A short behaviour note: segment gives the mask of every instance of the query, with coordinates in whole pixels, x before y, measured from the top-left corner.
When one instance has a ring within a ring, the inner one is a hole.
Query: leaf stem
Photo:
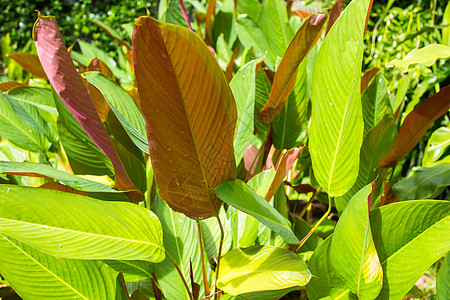
[[[320,186],[319,188],[315,190],[315,191],[312,195],[308,200],[308,201],[305,206],[300,213],[298,217],[300,218],[304,217],[303,216],[306,212],[308,208],[311,204],[312,202],[318,194],[320,192],[321,188]]]
[[[328,196],[329,203],[328,204],[328,208],[326,212],[316,223],[313,227],[308,233],[300,242],[294,249],[293,252],[295,253],[305,244],[309,237],[313,234],[323,221],[323,220],[327,218],[331,211],[332,206],[331,205],[331,198],[332,197]]]
[[[202,238],[201,229],[201,225],[199,220],[196,220],[198,230],[199,240],[201,255],[202,270],[203,276],[203,281],[205,293],[205,296],[208,296],[210,292],[209,287],[206,268],[205,263],[204,254],[204,250]]]
[[[185,287],[189,295],[190,299],[191,300],[195,300],[193,295],[187,283],[181,270],[176,262],[170,255],[166,250],[165,252],[167,257],[171,260],[180,276]]]
[[[217,300],[218,298],[218,290],[217,286],[218,278],[220,263],[222,252],[224,237],[224,230],[219,216],[217,210],[214,205],[216,217],[219,227],[221,236],[220,237],[219,249],[218,250],[217,264],[215,272],[215,280],[214,284],[215,288],[214,293],[214,299]]]

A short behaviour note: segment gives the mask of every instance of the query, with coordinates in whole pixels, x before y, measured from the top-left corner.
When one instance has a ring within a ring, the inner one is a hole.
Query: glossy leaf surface
[[[343,213],[340,217],[335,230],[331,244],[330,254],[333,259],[331,263],[338,277],[346,282],[346,286],[361,299],[375,299],[381,290],[382,282],[382,270],[375,246],[372,237],[372,233],[369,221],[368,199],[373,191],[371,185],[367,185],[352,197]]]
[[[352,186],[356,180],[359,163],[359,150],[361,146],[363,137],[363,123],[360,98],[360,74],[363,51],[363,36],[366,17],[370,2],[369,0],[354,0],[346,8],[329,32],[320,48],[315,61],[312,79],[312,113],[310,129],[310,141],[309,145],[314,173],[319,185],[323,187],[330,196],[339,196],[345,194]]]
[[[417,144],[422,138],[432,123],[442,115],[448,111],[450,107],[450,87],[445,87],[440,90],[440,92],[424,101],[420,105],[416,106],[412,112],[407,115],[400,128],[397,140],[395,146],[386,158],[380,163],[378,167],[392,167],[407,155]]]
[[[262,197],[257,194],[242,181],[238,180],[234,181],[229,180],[221,183],[215,190],[218,196],[227,203],[251,215],[268,227],[277,233],[287,242],[291,244],[297,244],[299,241],[290,228],[289,222],[277,211]]]
[[[135,102],[130,94],[106,76],[97,72],[89,72],[82,75],[82,76],[87,79],[89,83],[95,86],[102,94],[121,123],[128,135],[139,149],[148,154],[148,142],[146,136],[145,121]]]
[[[410,52],[401,60],[395,59],[385,65],[388,67],[392,67],[395,66],[404,72],[408,70],[408,68],[411,64],[415,64],[419,63],[429,67],[435,63],[437,59],[442,58],[448,58],[450,55],[450,47],[446,45],[438,44],[432,44],[419,49],[415,49]]]
[[[78,259],[104,259],[145,260],[153,262],[159,262],[163,260],[165,255],[162,245],[162,230],[158,219],[151,211],[130,203],[108,202],[77,195],[51,190],[21,187],[3,184],[0,188],[0,232],[13,237],[45,253],[59,257]]]
[[[222,258],[217,287],[231,295],[238,295],[244,293],[259,291],[284,289],[295,286],[304,286],[309,282],[311,275],[306,264],[295,254],[289,250],[267,246],[254,246],[244,249],[234,249]]]
[[[23,176],[42,177],[53,178],[66,184],[72,188],[87,192],[99,192],[118,193],[122,193],[122,191],[115,190],[108,186],[100,183],[88,180],[56,169],[44,164],[21,162],[6,162],[0,161],[0,173],[5,174],[18,175]]]
[[[393,189],[399,200],[412,200],[430,198],[441,192],[446,187],[450,185],[450,160],[445,163],[438,163],[428,167],[418,167],[413,169],[413,174],[403,179],[394,185]]]
[[[417,200],[395,203],[382,207],[371,212],[370,219],[374,240],[383,270],[383,287],[377,299],[402,299],[429,267],[450,250],[450,238],[448,234],[448,229],[450,225],[450,201]]]
[[[133,38],[133,46],[136,77],[143,114],[146,121],[151,160],[160,195],[175,210],[196,219],[214,216],[214,208],[219,209],[221,202],[211,189],[215,187],[223,180],[235,178],[235,163],[233,143],[237,113],[233,96],[224,75],[211,52],[197,35],[188,29],[160,22],[149,17],[140,17],[135,23]]]
[[[92,140],[108,157],[111,161],[114,167],[116,178],[115,187],[122,189],[134,189],[126,173],[115,150],[90,98],[72,61],[63,42],[58,26],[54,17],[43,17],[39,16],[33,28],[33,36],[41,63],[42,63],[50,82],[58,95],[87,134]],[[88,118],[89,122],[85,122]]]
[[[295,86],[298,68],[300,64],[318,40],[322,31],[323,26],[327,20],[327,16],[321,12],[304,21],[302,25],[295,35],[287,48],[275,74],[271,92],[268,101],[261,111],[258,118],[259,121],[271,122],[273,118],[282,108]]]

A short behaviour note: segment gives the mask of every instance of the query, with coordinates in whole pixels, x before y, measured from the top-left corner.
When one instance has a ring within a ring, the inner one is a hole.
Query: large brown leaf
[[[35,76],[36,77],[43,78],[47,80],[48,80],[47,76],[39,60],[38,56],[32,53],[22,52],[17,52],[9,55],[8,56],[8,57],[13,59],[14,60],[22,67],[28,72]]]
[[[221,202],[211,188],[216,187],[221,181],[234,178],[236,169],[233,147],[233,139],[236,123],[237,111],[233,96],[219,65],[208,48],[196,34],[186,28],[160,22],[148,16],[139,18],[135,23],[132,42],[133,46],[136,78],[142,111],[146,121],[151,160],[160,195],[176,211],[181,212],[192,218],[199,219],[214,216],[214,210],[219,208]]]
[[[427,131],[429,127],[434,121],[445,113],[450,109],[450,85],[441,89],[439,93],[429,98],[416,107],[407,115],[400,128],[396,144],[389,154],[378,166],[378,168],[385,167],[390,167],[394,166],[410,152],[416,146]]]
[[[71,112],[74,117],[94,143],[106,154],[113,164],[116,178],[115,187],[122,190],[133,190],[135,188],[129,179],[105,129],[96,111],[96,110],[64,44],[54,16],[44,17],[39,16],[33,28],[33,38],[35,42],[39,58],[51,84],[60,98]]]
[[[267,102],[261,111],[258,117],[259,121],[271,122],[273,118],[282,108],[293,89],[295,84],[299,65],[316,43],[321,34],[323,26],[327,20],[327,16],[322,13],[317,13],[306,20],[297,32],[288,47],[280,63],[274,78],[272,89]]]

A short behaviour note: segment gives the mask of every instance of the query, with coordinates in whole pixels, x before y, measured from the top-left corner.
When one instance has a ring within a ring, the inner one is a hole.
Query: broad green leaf
[[[275,71],[283,56],[293,36],[293,32],[289,25],[287,11],[285,2],[281,0],[263,0],[261,11],[257,21],[259,26],[265,34],[267,40],[269,53],[274,59],[274,65],[268,67]]]
[[[255,50],[255,54],[257,58],[264,57],[264,61],[269,68],[274,69],[276,61],[276,58],[272,52],[267,52],[269,48],[268,42],[266,37],[264,33],[255,21],[251,19],[246,16],[239,16],[237,20],[236,26],[236,30],[238,35],[239,40],[246,50],[253,46]]]
[[[134,188],[127,175],[104,127],[99,117],[83,83],[71,59],[63,42],[55,17],[43,17],[39,15],[33,27],[33,37],[40,60],[49,80],[55,91],[87,134],[92,140],[106,155],[111,161],[114,167],[115,175],[115,187],[126,190]]]
[[[370,212],[370,221],[374,240],[383,270],[383,287],[377,299],[402,299],[429,267],[450,250],[450,237],[447,232],[450,225],[450,201],[417,200],[390,204]]]
[[[8,57],[14,60],[22,67],[28,72],[32,74],[33,76],[41,78],[48,80],[48,79],[42,66],[37,55],[32,53],[22,52],[14,52],[16,53],[9,54]]]
[[[307,19],[299,29],[293,38],[286,50],[277,69],[273,82],[272,89],[266,104],[259,114],[258,120],[270,122],[277,113],[279,113],[288,98],[289,94],[293,91],[297,81],[296,79],[300,63],[302,62],[315,44],[319,38],[327,18],[326,14],[319,13]],[[266,3],[274,2],[276,0],[268,0]],[[271,36],[269,43],[275,37]],[[306,70],[306,62],[304,68]]]
[[[392,112],[386,90],[386,83],[384,78],[383,73],[378,73],[369,83],[367,87],[363,93],[361,97],[362,108],[364,123],[364,134],[365,134],[379,123],[383,118],[387,114]]]
[[[305,221],[301,219],[296,216],[293,216],[293,230],[299,240],[303,239],[311,230],[311,226],[308,225]],[[321,244],[322,240],[317,234],[315,231],[307,240],[304,245],[300,248],[298,252],[314,251],[317,247]]]
[[[183,214],[173,211],[158,195],[155,200],[154,210],[161,222],[164,236],[164,247],[169,255],[173,258],[180,268],[190,287],[190,263],[192,262],[194,277],[195,282],[203,286],[199,238],[196,222]],[[163,262],[154,265],[155,274],[164,294],[167,299],[190,299],[179,274],[170,259],[167,257]]]
[[[331,262],[338,278],[342,279],[347,287],[361,299],[375,299],[379,293],[381,289],[383,277],[382,270],[375,246],[372,237],[372,233],[369,222],[369,203],[368,198],[372,197],[371,193],[373,192],[371,185],[367,185],[354,196],[350,200],[342,215],[339,218],[331,244],[330,255],[333,259]]]
[[[260,196],[242,181],[238,180],[235,181],[229,180],[221,183],[214,189],[219,197],[228,204],[251,215],[268,227],[277,233],[287,242],[291,244],[297,244],[299,241],[290,228],[289,222],[277,211],[262,197]]]
[[[450,55],[450,47],[446,45],[438,44],[432,44],[419,49],[415,49],[410,52],[401,60],[395,59],[388,63],[386,63],[386,67],[391,67],[395,66],[403,72],[407,72],[409,65],[419,63],[429,67],[435,63],[437,59],[442,58],[448,58]]]
[[[387,157],[380,163],[378,167],[393,167],[411,151],[412,151],[428,130],[429,126],[437,119],[448,111],[450,107],[450,86],[448,86],[441,89],[440,92],[429,98],[416,107],[407,116],[404,120],[400,128],[396,144]]]
[[[436,196],[446,187],[450,185],[450,163],[437,163],[428,167],[417,167],[413,168],[412,174],[393,185],[393,189],[399,200],[412,200],[430,198]]]
[[[311,275],[306,264],[295,254],[289,250],[267,246],[255,246],[244,249],[234,249],[222,258],[218,277],[217,287],[231,295],[238,295],[244,293],[259,291],[279,290],[295,286],[304,286],[310,281]]]
[[[404,101],[409,88],[414,75],[415,74],[411,71],[408,75],[400,79],[398,85],[397,84],[397,89],[395,97],[392,97],[390,101],[391,105],[392,108],[396,116],[399,112],[400,114],[400,109],[402,108],[402,104]]]
[[[166,0],[167,6],[166,17],[165,22],[176,25],[182,26],[187,28],[187,24],[186,21],[183,16],[180,6],[179,1],[175,0],[170,0],[168,1]]]
[[[75,174],[106,175],[113,177],[113,167],[110,160],[108,158],[97,146],[86,133],[61,100],[57,94],[53,91],[53,97],[59,115],[57,125],[60,140],[70,163],[72,169]]]
[[[442,29],[442,43],[445,45],[450,46],[450,26],[449,28],[450,22],[450,3],[448,3],[445,9],[442,22],[443,22],[443,25],[448,25]]]
[[[163,260],[165,255],[162,245],[162,230],[158,219],[151,211],[137,205],[129,203],[108,202],[68,193],[44,189],[30,188],[8,185],[2,185],[0,189],[0,233],[11,236],[45,253],[59,257],[75,259],[99,259],[144,260],[152,262],[159,262]]]
[[[300,146],[301,133],[303,132],[308,115],[309,101],[309,97],[307,89],[307,74],[306,65],[307,61],[305,60],[300,65],[296,77],[296,81],[294,89],[283,106],[281,110],[275,117],[273,120],[273,144],[276,149],[289,149]]]
[[[258,231],[260,222],[251,215],[238,210],[233,207],[229,207],[227,212],[231,215],[230,222],[234,245],[235,248],[243,248],[248,247],[254,244],[257,238],[259,238]],[[257,174],[248,181],[248,186],[255,191],[256,194],[262,197],[266,195],[274,178],[275,174],[272,170],[267,170]]]
[[[360,78],[363,50],[363,38],[365,22],[370,0],[353,0],[346,8],[330,30],[320,48],[315,61],[312,82],[312,110],[309,146],[315,178],[330,196],[339,196],[345,194],[354,184],[358,175],[359,161],[359,152],[363,138],[363,122],[360,97]]]
[[[209,261],[215,257],[217,257],[219,248],[221,235],[219,226],[216,218],[208,218],[210,219],[200,220],[201,224],[202,236],[206,253]],[[224,238],[222,250],[222,255],[226,254],[229,250],[231,246],[232,240],[229,221],[227,219],[225,210],[223,206],[222,206],[219,212],[219,217],[223,225],[225,237]]]
[[[81,75],[85,78],[101,92],[126,131],[129,136],[138,148],[145,153],[149,153],[148,146],[148,142],[146,136],[145,121],[135,102],[130,94],[106,76],[97,72],[88,72]]]
[[[351,300],[355,300],[359,298],[348,289],[345,285],[345,282],[338,278],[332,266],[332,260],[330,254],[332,235],[323,242],[316,249],[308,262],[308,267],[312,275],[311,279],[306,287],[306,291],[309,299],[328,299]]]
[[[6,162],[0,161],[0,173],[7,174],[11,174],[23,176],[33,176],[53,178],[75,189],[87,192],[99,192],[118,193],[122,193],[122,191],[115,190],[108,186],[100,183],[88,180],[56,169],[48,165],[42,164],[22,162]]]
[[[96,25],[114,39],[124,46],[130,49],[131,49],[131,45],[125,40],[123,36],[114,29],[107,24],[97,19],[92,20],[95,25]]]
[[[426,147],[423,154],[422,162],[422,166],[429,166],[435,162],[444,154],[446,150],[450,145],[450,124],[448,124],[447,127],[441,127],[434,131],[429,139]]]
[[[116,285],[116,280],[117,272],[106,265],[99,261],[93,261],[74,259],[57,258],[53,256],[45,254],[17,240],[5,235],[0,234],[0,272],[8,281],[17,293],[24,299],[116,299],[116,294],[120,292],[120,287]]]
[[[237,6],[236,8],[237,12],[241,15],[245,14],[247,15],[254,20],[257,20],[262,6],[260,2],[256,0],[242,0],[237,2]]]
[[[235,4],[234,0],[225,0],[221,2],[220,9],[216,13],[212,30],[213,36],[213,40],[215,41],[219,35],[223,34],[225,42],[229,45],[232,46],[237,37],[235,26]]]
[[[233,93],[236,103],[238,115],[238,122],[236,128],[234,143],[234,150],[237,166],[245,154],[244,153],[253,136],[254,126],[255,89],[256,66],[259,62],[259,60],[253,60],[242,67],[234,76],[230,83],[230,87]]]
[[[19,87],[9,90],[7,94],[10,97],[22,102],[28,103],[33,105],[40,109],[48,112],[52,114],[58,114],[53,100],[52,95],[50,90],[45,88],[27,86],[25,87]]]
[[[152,277],[153,266],[150,262],[146,261],[134,261],[112,260],[104,260],[103,262],[118,272],[122,273],[126,282],[134,282],[147,279]]]
[[[376,179],[378,172],[376,169],[377,165],[384,159],[394,146],[397,136],[397,131],[395,121],[392,115],[386,115],[377,125],[365,134],[360,153],[360,162],[358,176],[352,188],[345,194],[335,198],[336,207],[339,213],[343,211],[349,200],[363,187]]]
[[[199,219],[213,216],[215,211],[219,209],[222,202],[211,190],[224,180],[234,178],[236,170],[233,145],[237,112],[233,96],[222,71],[212,53],[198,36],[188,29],[160,22],[150,17],[140,17],[135,23],[133,45],[136,79],[143,113],[146,123],[152,164],[160,195],[176,211],[181,212],[192,218]]]
[[[0,93],[0,136],[8,140],[17,146],[26,150],[34,152],[45,152],[50,145],[44,134],[28,123],[20,118],[13,108],[11,101],[17,101],[13,99],[8,99],[8,97]]]
[[[442,263],[438,273],[436,277],[436,286],[437,296],[438,300],[444,300],[450,298],[450,261],[448,253],[447,255]]]

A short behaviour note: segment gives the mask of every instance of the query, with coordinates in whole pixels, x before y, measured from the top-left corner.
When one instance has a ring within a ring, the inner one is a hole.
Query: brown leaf
[[[133,47],[136,78],[141,106],[146,123],[152,165],[160,195],[174,210],[186,214],[189,218],[200,219],[213,216],[222,203],[212,189],[224,180],[234,178],[236,170],[233,145],[233,140],[236,123],[237,111],[233,96],[221,69],[211,52],[196,34],[185,28],[160,22],[148,16],[139,18],[135,23],[133,38]]]
[[[306,20],[294,36],[282,58],[274,77],[272,88],[268,101],[262,109],[258,117],[258,121],[263,121],[270,122],[273,118],[282,108],[293,89],[296,81],[298,67],[303,60],[316,43],[321,34],[323,26],[327,20],[327,16],[322,13],[317,13]]]
[[[66,185],[64,185],[54,181],[50,181],[39,187],[42,188],[53,190],[61,191],[69,193],[77,194],[79,195],[88,196],[88,194],[87,192],[78,190]]]
[[[362,95],[367,88],[372,79],[377,75],[380,70],[380,68],[378,67],[373,67],[365,72],[361,79],[361,88],[360,90]]]
[[[380,198],[380,202],[379,206],[381,206],[386,205],[391,203],[400,202],[392,188],[389,182],[390,181],[383,181],[384,192],[381,196]]]
[[[22,67],[28,72],[32,74],[33,76],[41,78],[48,80],[48,78],[39,60],[38,56],[32,53],[21,52],[18,52],[8,55],[8,57],[13,59],[14,60]]]
[[[24,84],[19,82],[13,81],[7,81],[5,82],[1,82],[0,85],[0,91],[7,91],[13,88],[18,87],[27,86]]]
[[[412,151],[422,138],[432,123],[450,109],[450,85],[441,89],[440,92],[429,98],[417,106],[408,114],[400,128],[396,143],[394,147],[388,155],[376,168],[380,168],[393,167],[411,151]]]
[[[329,19],[326,30],[326,36],[333,25],[340,15],[342,11],[344,2],[344,0],[336,0],[336,1],[329,13]]]

